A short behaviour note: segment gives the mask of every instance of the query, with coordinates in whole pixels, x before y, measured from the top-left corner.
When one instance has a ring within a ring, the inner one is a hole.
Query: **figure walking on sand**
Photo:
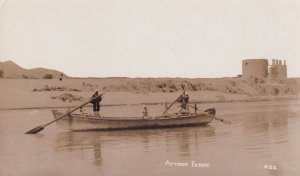
[[[181,114],[189,112],[188,105],[187,105],[189,102],[189,96],[187,92],[186,94],[184,90],[183,93],[178,99],[177,102],[181,103],[179,105],[178,113]]]
[[[98,95],[98,91],[96,91],[91,98],[92,99],[94,100],[91,100],[91,102],[93,105],[93,109],[94,115],[101,115],[99,114],[100,108],[100,103],[102,100],[101,94],[100,96]],[[94,99],[95,97],[99,97],[98,98]]]

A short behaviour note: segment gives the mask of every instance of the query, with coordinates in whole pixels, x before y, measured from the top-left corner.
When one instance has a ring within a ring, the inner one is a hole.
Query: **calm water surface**
[[[33,135],[27,135],[23,133],[39,125],[52,120],[52,115],[49,109],[41,110],[12,110],[0,111],[0,176],[29,175],[33,176],[42,175],[70,175],[74,176],[89,175],[105,176],[122,175],[126,176],[143,175],[213,176],[221,175],[246,176],[274,175],[283,176],[300,176],[300,101],[278,101],[274,102],[232,103],[225,104],[219,103],[211,105],[198,105],[203,109],[212,106],[216,107],[218,116],[232,121],[231,127],[214,120],[209,126],[201,127],[167,128],[169,129],[112,131],[108,132],[101,131],[85,132],[69,132],[59,128],[53,123],[39,134]],[[102,115],[138,115],[142,107],[135,106],[125,107],[103,107]],[[159,106],[149,106],[149,110],[153,115],[161,113],[163,109]],[[209,164],[209,167],[192,167],[191,162]],[[175,163],[180,163],[185,166],[179,166]]]

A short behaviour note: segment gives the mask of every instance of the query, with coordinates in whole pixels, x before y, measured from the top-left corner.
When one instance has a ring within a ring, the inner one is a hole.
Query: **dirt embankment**
[[[187,91],[207,91],[218,92],[226,94],[236,94],[254,96],[266,96],[271,95],[275,96],[280,95],[288,95],[297,94],[298,90],[298,86],[297,81],[292,79],[280,80],[271,80],[254,78],[246,80],[239,78],[227,78],[205,79],[162,79],[158,78],[156,79],[152,78],[144,79],[138,78],[136,79],[129,79],[127,82],[119,84],[113,84],[107,87],[102,88],[103,90],[116,91],[132,92],[139,93],[150,92],[155,93],[159,92],[163,93],[168,92],[179,92],[183,90],[183,87]]]
[[[217,78],[213,79],[207,78],[190,79],[180,78],[99,78],[73,79],[69,78],[62,81],[55,79],[0,79],[0,109],[27,108],[60,107],[75,106],[84,101],[88,100],[95,91],[106,92],[102,104],[106,105],[127,104],[157,103],[172,102],[181,94],[184,88],[190,95],[191,102],[206,103],[213,102],[249,101],[283,99],[288,98],[297,98],[300,83],[299,79],[274,80],[260,79],[256,78],[245,80],[241,78]]]

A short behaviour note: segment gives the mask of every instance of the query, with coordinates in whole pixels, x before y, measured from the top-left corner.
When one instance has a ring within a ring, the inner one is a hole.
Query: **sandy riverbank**
[[[264,80],[249,80],[245,81],[240,78],[227,78],[207,79],[203,78],[195,79],[173,78],[90,78],[85,78],[75,79],[69,78],[62,81],[55,79],[0,79],[0,109],[44,108],[60,107],[77,106],[85,101],[97,90],[100,92],[106,92],[102,104],[105,105],[145,104],[154,104],[174,101],[182,92],[182,86],[184,86],[190,97],[191,102],[205,103],[216,102],[249,101],[292,99],[298,98],[299,86],[298,79],[291,79],[283,81],[272,82],[268,82]]]

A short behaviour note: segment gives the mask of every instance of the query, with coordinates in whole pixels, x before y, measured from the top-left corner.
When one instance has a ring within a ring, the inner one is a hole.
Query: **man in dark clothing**
[[[188,105],[187,105],[189,102],[189,97],[187,93],[185,93],[185,90],[182,95],[178,98],[177,102],[181,103],[179,105],[178,113],[183,114],[181,113],[189,112]]]
[[[94,99],[90,102],[94,105],[93,106],[94,115],[99,115],[100,107],[100,103],[102,99],[101,94],[99,97],[98,92],[97,90],[93,95],[91,99]],[[93,98],[98,97],[95,99]]]

